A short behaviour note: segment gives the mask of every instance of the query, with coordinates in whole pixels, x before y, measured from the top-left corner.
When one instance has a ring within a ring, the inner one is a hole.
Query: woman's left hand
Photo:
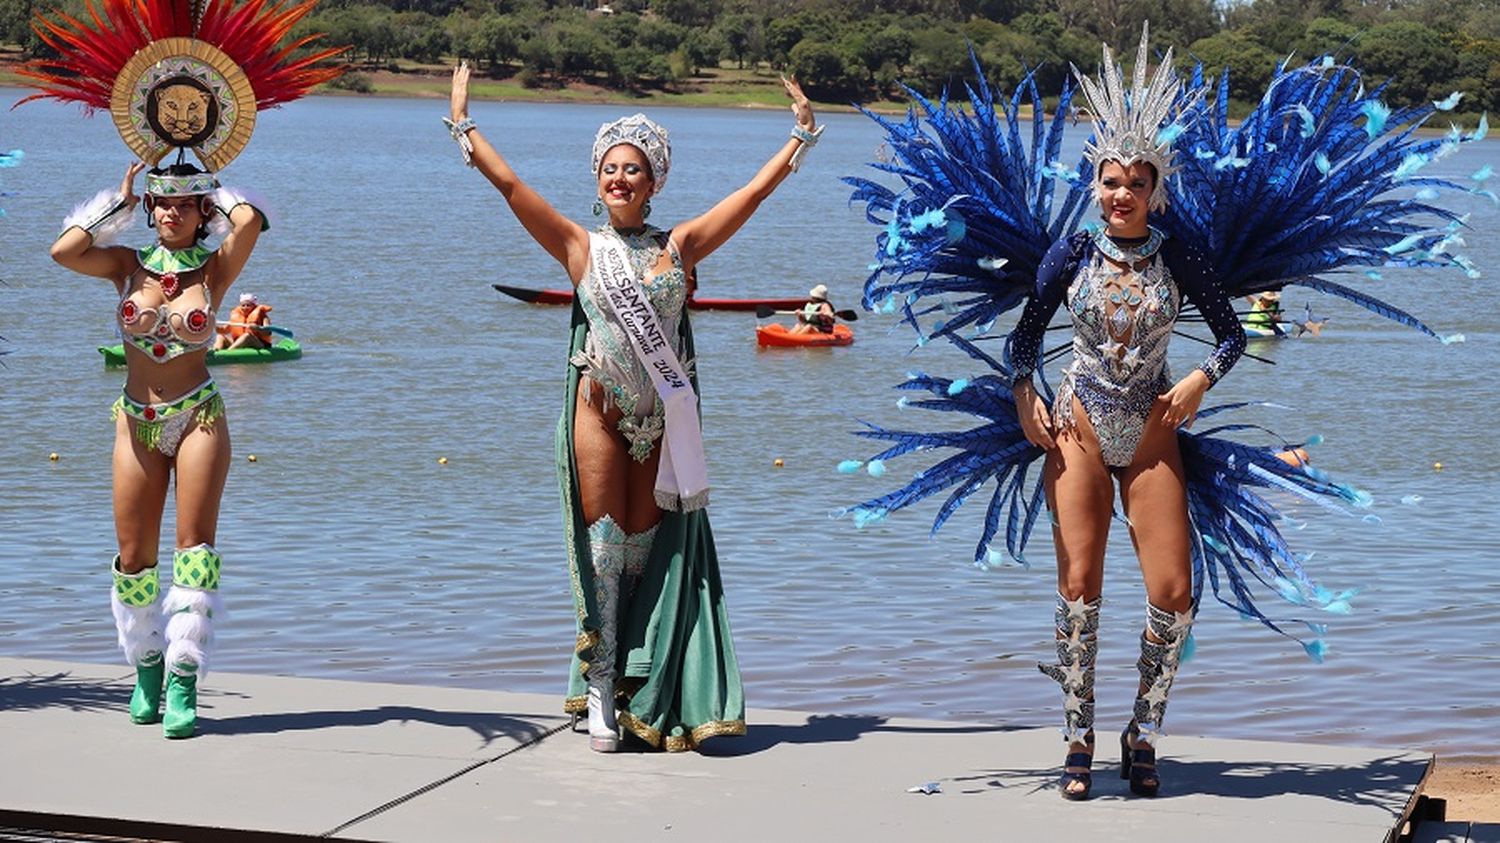
[[[799,127],[807,131],[811,131],[816,128],[816,122],[808,99],[795,79],[782,76],[781,80],[788,95],[793,101],[791,107]]]
[[[453,71],[450,93],[450,118],[455,123],[460,122],[468,116],[469,81],[471,73],[471,69],[466,60],[461,62]]]
[[[1166,404],[1163,414],[1163,421],[1173,429],[1191,427],[1203,397],[1210,384],[1208,378],[1201,369],[1196,369],[1180,380],[1158,399]]]

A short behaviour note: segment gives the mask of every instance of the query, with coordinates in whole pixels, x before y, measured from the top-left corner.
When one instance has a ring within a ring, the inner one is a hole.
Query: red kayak
[[[689,310],[754,311],[763,306],[778,310],[795,310],[805,304],[806,298],[768,298],[740,299],[695,297],[687,302]],[[524,302],[546,305],[565,305],[573,303],[572,290],[533,289],[510,286],[494,283],[493,287],[500,292]]]
[[[815,347],[846,346],[852,344],[854,337],[851,329],[841,324],[834,325],[832,333],[812,332],[792,333],[782,324],[775,323],[756,327],[757,345],[773,347]]]

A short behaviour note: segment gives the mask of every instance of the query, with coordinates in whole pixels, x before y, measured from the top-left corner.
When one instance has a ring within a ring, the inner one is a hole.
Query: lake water
[[[236,457],[219,527],[229,613],[220,627],[217,669],[562,694],[573,633],[552,456],[568,311],[505,300],[489,285],[565,286],[564,274],[523,232],[492,187],[461,164],[436,100],[312,98],[261,115],[253,144],[222,176],[265,195],[278,216],[235,289],[259,293],[307,350],[300,362],[215,369],[228,403]],[[1474,198],[1469,251],[1488,276],[1389,270],[1373,290],[1467,343],[1445,346],[1326,298],[1314,306],[1331,320],[1323,339],[1251,346],[1278,365],[1243,361],[1212,397],[1273,399],[1296,408],[1256,413],[1287,436],[1325,435],[1315,461],[1375,494],[1381,525],[1317,513],[1294,539],[1328,586],[1363,588],[1349,617],[1331,617],[1328,663],[1312,665],[1298,647],[1210,602],[1201,616],[1198,653],[1175,689],[1169,727],[1175,733],[1429,748],[1453,756],[1500,759],[1500,455],[1495,427],[1500,212]],[[1039,530],[1031,569],[976,570],[969,564],[982,506],[973,506],[930,539],[931,506],[861,531],[829,511],[884,489],[923,463],[897,460],[884,480],[835,474],[836,462],[874,452],[849,434],[860,420],[903,423],[892,386],[914,367],[955,376],[977,373],[948,348],[911,349],[911,334],[887,316],[863,315],[854,347],[825,351],[757,351],[751,314],[695,315],[716,537],[751,706],[1036,725],[1060,723],[1059,690],[1034,667],[1049,654],[1054,583],[1048,537]],[[45,251],[71,205],[120,180],[129,158],[106,114],[87,119],[75,107],[36,103],[0,114],[0,149],[24,148],[24,166],[0,172],[8,215],[0,225],[0,332],[8,341],[0,382],[6,429],[0,444],[0,655],[119,663],[107,607],[107,564],[114,550],[108,465],[113,429],[107,415],[123,374],[103,369],[94,347],[111,340],[112,287],[53,265]],[[797,295],[826,282],[838,307],[855,306],[875,235],[838,180],[875,158],[881,135],[866,117],[829,114],[823,143],[728,245],[701,266],[704,296]],[[750,177],[791,128],[788,112],[656,109],[676,149],[670,181],[651,219],[665,225],[699,213]],[[589,147],[597,125],[628,110],[615,106],[476,103],[472,115],[529,182],[566,214],[590,224]],[[1126,534],[1117,528],[1110,547],[1099,693],[1100,727],[1128,718],[1143,594]],[[1461,178],[1500,159],[1500,144],[1487,140],[1430,169]],[[1194,364],[1202,346],[1176,343],[1179,370]],[[1305,293],[1292,290],[1283,303],[1300,314]],[[6,106],[25,92],[0,88]]]

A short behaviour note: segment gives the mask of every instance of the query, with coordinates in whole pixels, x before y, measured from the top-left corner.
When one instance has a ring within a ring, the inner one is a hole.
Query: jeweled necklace
[[[1165,238],[1161,231],[1148,225],[1148,235],[1142,243],[1129,246],[1122,246],[1109,236],[1104,228],[1099,230],[1094,234],[1094,244],[1105,256],[1114,261],[1132,266],[1153,256],[1160,248]]]
[[[198,243],[183,249],[172,249],[160,243],[152,246],[145,246],[137,250],[138,261],[141,266],[156,276],[164,294],[168,299],[175,298],[181,287],[180,273],[186,273],[202,268],[214,252]]]

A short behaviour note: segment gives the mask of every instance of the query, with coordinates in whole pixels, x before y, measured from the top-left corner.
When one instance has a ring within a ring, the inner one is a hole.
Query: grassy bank
[[[476,75],[471,84],[471,99],[563,103],[610,103],[636,107],[788,108],[789,104],[776,73],[765,67],[744,70],[730,66],[703,70],[699,74],[662,90],[620,91],[587,82],[548,83],[537,87],[523,86],[514,74],[495,77]],[[379,96],[447,99],[451,64],[422,65],[406,60],[371,66],[354,66],[350,77],[338,86],[323,86],[318,94],[349,96]],[[18,47],[0,47],[0,86],[29,87],[34,83],[14,71],[23,58]],[[813,102],[816,109],[823,112],[853,111],[849,102]],[[905,111],[904,103],[880,102],[871,104],[878,111]]]
[[[471,82],[471,99],[484,100],[578,103],[609,103],[640,107],[788,108],[789,104],[777,73],[767,68],[747,69],[730,66],[702,70],[699,74],[666,87],[623,91],[588,82],[573,80],[527,87],[513,74],[494,77],[476,75]],[[421,65],[409,62],[398,62],[374,68],[358,68],[353,71],[368,83],[368,92],[359,95],[447,98],[449,90],[450,65]],[[823,112],[854,110],[848,102],[815,102],[814,107]],[[871,105],[880,111],[904,110],[905,104],[879,101]],[[329,89],[325,93],[354,93],[347,90]]]

